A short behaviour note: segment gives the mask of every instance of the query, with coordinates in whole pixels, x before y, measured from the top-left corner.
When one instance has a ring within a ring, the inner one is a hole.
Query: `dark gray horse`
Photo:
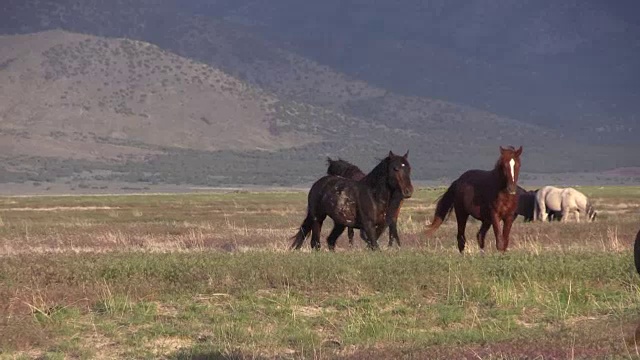
[[[518,206],[516,212],[516,219],[518,215],[524,216],[524,222],[530,222],[534,220],[534,215],[536,204],[536,194],[538,190],[532,190],[528,191],[518,185],[517,189],[518,201]],[[562,217],[561,211],[554,211],[550,209],[547,209],[547,218],[551,221],[560,221]]]

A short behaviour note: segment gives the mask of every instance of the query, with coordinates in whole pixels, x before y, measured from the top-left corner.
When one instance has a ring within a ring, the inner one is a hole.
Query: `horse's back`
[[[355,193],[359,190],[360,186],[357,181],[337,175],[325,175],[316,181],[312,186],[309,192],[309,198],[314,198],[320,195],[335,194],[347,192],[348,194]]]
[[[552,186],[545,186],[539,189],[536,195],[536,201],[539,203],[543,203],[548,208],[554,211],[561,211],[562,205],[563,193],[564,189]]]
[[[579,191],[573,188],[567,188],[566,190],[565,188],[565,193],[566,201],[568,201],[573,204],[582,209],[584,209],[587,207],[588,199],[586,195]]]
[[[339,176],[331,175],[326,175],[318,180],[313,184],[308,197],[308,206],[309,210],[315,216],[322,216],[326,215],[330,217],[335,221],[350,226],[355,225],[357,221],[358,208],[366,204],[368,199],[366,190],[363,184],[351,179]]]
[[[491,200],[496,197],[499,190],[498,187],[492,184],[493,179],[491,175],[491,171],[473,169],[465,172],[458,177],[452,185],[455,189],[454,205],[456,209],[464,209],[465,212],[477,219],[482,219],[489,216],[488,211]]]
[[[476,169],[472,169],[466,171],[460,175],[456,181],[460,183],[467,183],[472,184],[481,183],[487,181],[491,175],[491,171],[485,170]]]

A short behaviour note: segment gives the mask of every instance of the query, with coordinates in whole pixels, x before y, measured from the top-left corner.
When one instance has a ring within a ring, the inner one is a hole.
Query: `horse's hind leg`
[[[488,231],[491,226],[491,222],[489,221],[483,221],[481,226],[477,234],[477,239],[479,247],[481,251],[484,251],[485,242],[485,238]]]
[[[345,228],[345,226],[340,224],[334,224],[334,227],[329,235],[327,239],[329,250],[334,251],[335,249],[336,242],[338,238],[343,232]]]
[[[503,241],[503,247],[502,251],[506,251],[509,244],[510,238],[510,232],[512,225],[513,221],[509,218],[505,218],[503,222],[503,237],[502,235]]]
[[[459,252],[462,253],[465,247],[466,241],[465,233],[466,225],[469,215],[466,211],[462,210],[458,210],[458,208],[455,209],[457,224],[457,240]]]
[[[323,222],[326,217],[327,216],[322,216],[320,217],[314,218],[314,220],[312,224],[312,228],[311,245],[312,249],[319,250],[321,246],[320,242],[320,238],[321,230]]]

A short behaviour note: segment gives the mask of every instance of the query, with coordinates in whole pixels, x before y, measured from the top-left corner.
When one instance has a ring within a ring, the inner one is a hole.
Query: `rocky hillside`
[[[247,0],[227,1],[170,0],[159,3],[153,0],[116,0],[108,2],[69,0],[6,0],[0,8],[7,16],[0,25],[0,33],[30,32],[58,28],[103,36],[122,37],[147,41],[186,57],[207,63],[239,78],[281,95],[316,105],[340,104],[370,93],[363,84],[373,84],[391,94],[440,99],[550,128],[589,143],[635,143],[640,125],[637,64],[640,60],[640,20],[631,15],[640,11],[636,1],[628,0],[606,3],[596,0],[558,2],[551,0],[496,1],[482,0],[425,1],[407,0],[400,5],[389,0],[367,2],[273,0],[267,3]]]
[[[310,181],[323,172],[325,156],[342,156],[367,168],[390,149],[399,152],[410,149],[416,179],[433,179],[454,175],[465,169],[491,167],[499,144],[525,145],[527,172],[595,171],[637,164],[637,143],[629,143],[635,119],[627,116],[633,92],[625,93],[619,83],[629,69],[619,67],[620,77],[596,81],[616,91],[620,106],[614,113],[589,99],[598,96],[588,78],[582,81],[584,111],[579,119],[541,100],[577,104],[563,96],[576,93],[547,80],[579,74],[536,70],[524,60],[537,57],[541,64],[573,51],[586,51],[582,43],[555,52],[543,47],[536,56],[534,44],[544,44],[542,33],[532,32],[520,52],[474,47],[474,27],[460,19],[477,17],[483,7],[463,6],[470,15],[456,20],[456,10],[445,2],[433,22],[442,27],[438,32],[417,21],[420,14],[433,13],[435,1],[422,10],[413,0],[393,11],[385,10],[384,3],[340,10],[339,2],[314,3],[308,12],[292,1],[276,0],[266,9],[256,2],[185,1],[117,0],[110,2],[67,0],[8,0],[0,4],[0,11],[8,15],[0,28],[0,80],[0,181],[48,180],[92,172],[101,178],[211,185],[240,183],[285,184]],[[504,45],[503,32],[493,17],[476,29]],[[488,59],[493,50],[505,52],[498,68]],[[451,27],[468,30],[456,32],[457,42],[446,40]],[[546,5],[526,5],[541,14],[552,10]],[[547,38],[553,48],[570,41]],[[356,21],[335,17],[343,12],[357,17]],[[572,126],[586,117],[592,119],[588,126]],[[545,74],[532,83],[531,70]],[[565,117],[564,127],[555,125],[559,117]],[[377,23],[383,31],[372,37]],[[508,8],[523,16],[526,10]],[[590,70],[592,63],[577,68]],[[522,98],[522,88],[531,92]],[[602,125],[598,133],[592,125]],[[504,111],[510,105],[516,112]]]

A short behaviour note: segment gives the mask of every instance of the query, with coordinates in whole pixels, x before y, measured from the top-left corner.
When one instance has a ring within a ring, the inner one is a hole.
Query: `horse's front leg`
[[[382,234],[387,228],[386,224],[380,224],[382,225],[378,225],[375,227],[376,231],[376,238],[379,239]]]
[[[393,246],[393,245],[394,238],[398,246],[399,247],[400,247],[400,243],[398,234],[397,229],[397,225],[395,221],[392,221],[389,225],[389,247]]]
[[[513,219],[511,216],[507,216],[504,220],[503,231],[503,237],[502,235],[503,241],[504,246],[502,250],[502,251],[506,251],[509,244],[510,238],[510,231],[513,223]]]
[[[403,197],[400,191],[396,191],[392,196],[385,218],[385,221],[389,228],[389,248],[393,245],[394,238],[399,248],[400,246],[399,236],[397,230],[397,221],[402,204],[403,200]]]
[[[366,236],[366,240],[370,249],[375,250],[379,250],[378,240],[379,236],[379,232],[378,234],[379,229],[375,226],[373,221],[369,219],[363,222],[362,229]]]
[[[501,251],[505,251],[504,240],[503,242],[501,227],[500,220],[498,216],[496,215],[492,215],[492,225],[494,232],[494,233],[496,240],[496,246],[497,250]]]

